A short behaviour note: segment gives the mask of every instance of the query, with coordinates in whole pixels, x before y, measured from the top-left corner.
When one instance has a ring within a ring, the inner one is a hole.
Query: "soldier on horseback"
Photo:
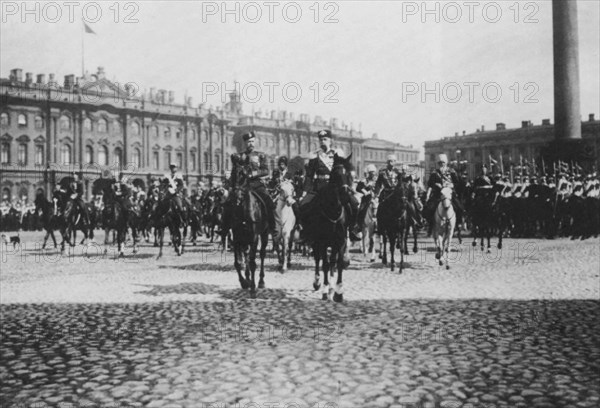
[[[177,172],[178,167],[175,163],[171,163],[169,167],[171,171],[163,177],[163,181],[167,186],[168,197],[173,203],[180,216],[182,218],[185,211],[183,203],[184,198],[183,192],[186,187],[185,182],[181,173]],[[181,222],[184,223],[183,217]]]
[[[266,157],[254,150],[254,146],[256,137],[255,133],[252,131],[241,136],[246,144],[246,150],[240,155],[232,155],[233,169],[230,181],[230,187],[234,189],[239,186],[239,182],[244,182],[244,180],[238,180],[240,168],[245,177],[247,185],[251,190],[257,194],[265,206],[269,231],[273,232],[275,229],[275,221],[274,217],[275,205],[268,192],[262,179],[270,174],[268,168]],[[222,236],[226,235],[230,227],[231,219],[231,203],[229,200],[224,207]],[[233,194],[228,195],[232,199],[236,196]]]
[[[85,223],[89,225],[90,221],[89,215],[86,207],[82,197],[84,192],[83,182],[81,179],[81,175],[78,175],[74,172],[72,172],[72,180],[68,187],[67,191],[68,197],[72,200],[73,208],[79,211],[85,221]]]
[[[338,154],[332,147],[332,133],[328,130],[321,130],[318,134],[321,150],[314,153],[316,157],[311,158],[308,163],[304,182],[302,198],[299,205],[300,215],[303,224],[305,225],[311,214],[317,211],[317,204],[315,198],[318,192],[329,183],[329,181],[335,158]],[[346,208],[349,214],[348,220],[349,222],[348,227],[350,239],[354,241],[360,240],[357,229],[358,201],[351,193]]]
[[[395,167],[396,160],[395,155],[392,154],[387,156],[387,167],[380,170],[375,187],[375,196],[378,197],[381,195],[381,201],[385,200],[389,195],[393,193],[399,182],[403,182],[405,177],[403,173]]]
[[[377,170],[374,164],[369,164],[366,169],[366,177],[358,183],[356,190],[359,193],[363,195],[360,205],[358,213],[358,224],[362,225],[364,221],[369,205],[375,197],[374,193],[377,180]]]
[[[452,205],[456,213],[457,219],[457,225],[462,219],[462,214],[464,210],[456,196],[455,188],[459,183],[458,176],[455,171],[448,166],[448,157],[444,154],[440,154],[438,157],[438,169],[431,173],[428,182],[428,186],[426,198],[426,213],[425,217],[429,223],[429,229],[428,234],[430,234],[433,226],[435,209],[441,197],[441,190],[444,188],[449,188],[453,190],[452,199]]]

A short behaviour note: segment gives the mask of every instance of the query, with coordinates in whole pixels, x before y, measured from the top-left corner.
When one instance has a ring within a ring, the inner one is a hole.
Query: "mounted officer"
[[[370,203],[375,197],[375,188],[377,180],[377,169],[374,164],[369,164],[366,169],[366,177],[358,183],[356,191],[364,196],[362,197],[358,213],[358,219],[357,221],[360,226],[363,223]]]
[[[111,187],[113,191],[115,200],[126,210],[130,210],[132,206],[130,199],[131,194],[132,190],[128,184],[127,181],[122,172],[119,172],[117,177],[113,181]]]
[[[275,205],[268,192],[262,179],[269,175],[269,171],[266,157],[254,150],[256,134],[252,131],[241,136],[246,144],[246,150],[239,155],[235,154],[231,157],[233,164],[233,170],[231,174],[230,184],[230,188],[235,189],[241,183],[246,182],[248,187],[259,196],[265,205],[269,231],[273,233],[275,229],[275,221],[274,217]],[[222,235],[228,232],[230,225],[230,205],[225,205],[223,217],[223,230]],[[239,180],[240,170],[245,175],[245,180]],[[233,198],[233,194],[228,195]]]
[[[185,182],[182,175],[177,171],[178,167],[176,163],[170,163],[170,173],[164,175],[163,180],[167,187],[168,197],[172,202],[178,211],[181,217],[182,217],[181,222],[184,223],[183,215],[185,211],[183,203],[183,192],[186,187]]]
[[[453,190],[452,199],[452,204],[456,213],[457,219],[457,224],[461,222],[462,218],[463,209],[455,194],[455,186],[459,184],[458,176],[455,171],[448,166],[448,157],[444,154],[440,154],[438,157],[438,169],[431,173],[428,182],[428,187],[426,195],[426,206],[427,212],[426,219],[428,219],[429,225],[429,229],[428,234],[430,234],[433,226],[435,210],[438,203],[441,197],[441,190],[444,188],[449,188]]]
[[[83,197],[84,191],[83,182],[81,178],[81,174],[79,175],[72,171],[72,179],[66,191],[68,196],[72,201],[74,209],[78,209],[82,215],[84,219],[86,224],[90,223],[89,215],[85,204],[82,197]]]
[[[375,196],[380,198],[383,202],[387,197],[393,193],[399,182],[404,181],[404,175],[395,167],[396,159],[395,155],[391,154],[387,156],[387,164],[386,168],[380,170],[376,181],[375,190]]]
[[[307,165],[303,189],[304,191],[299,206],[302,223],[305,224],[310,214],[317,210],[314,198],[322,188],[328,185],[335,157],[339,154],[332,149],[332,133],[328,130],[321,130],[318,134],[321,150],[314,153],[314,157],[310,159]],[[348,205],[346,206],[349,213],[349,223],[348,227],[350,239],[354,241],[360,240],[357,229],[358,202],[354,195],[350,194]]]

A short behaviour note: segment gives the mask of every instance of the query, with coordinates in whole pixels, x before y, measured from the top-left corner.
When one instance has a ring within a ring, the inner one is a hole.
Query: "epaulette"
[[[309,159],[316,159],[318,156],[318,152],[316,151],[314,151],[309,153]]]

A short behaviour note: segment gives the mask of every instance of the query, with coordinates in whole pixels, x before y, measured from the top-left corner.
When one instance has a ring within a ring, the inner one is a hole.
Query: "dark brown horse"
[[[394,271],[395,265],[395,260],[394,253],[396,246],[396,239],[402,244],[404,234],[406,230],[407,218],[407,190],[403,182],[399,181],[394,191],[386,196],[381,198],[377,215],[377,221],[379,232],[383,239],[383,248],[382,261],[384,265],[387,265],[387,243],[389,240],[389,245],[391,260],[391,271]],[[399,267],[399,273],[402,273],[404,257],[404,252],[401,247],[400,253],[401,257]]]
[[[40,219],[43,228],[46,232],[43,243],[42,249],[45,249],[48,238],[51,237],[54,244],[54,248],[57,248],[57,244],[56,239],[54,234],[54,230],[60,230],[60,220],[54,213],[53,203],[46,199],[43,193],[38,193],[34,202],[35,206],[35,212],[38,213],[41,211],[41,215]]]
[[[336,155],[328,184],[320,190],[314,200],[318,200],[314,213],[309,216],[306,223],[306,233],[307,241],[312,243],[313,255],[315,262],[315,279],[313,285],[316,292],[322,287],[322,299],[343,302],[343,271],[347,266],[347,261],[344,257],[347,245],[347,225],[349,216],[347,206],[350,199],[351,190],[349,186],[351,185],[351,155],[345,159]],[[335,288],[330,287],[329,278],[335,274],[333,267],[337,267],[337,279]],[[322,268],[324,279],[321,286],[319,263],[322,263]],[[331,249],[331,253],[328,257],[328,249]]]
[[[251,298],[256,296],[255,272],[257,267],[256,255],[260,241],[260,272],[258,288],[264,288],[264,263],[269,234],[266,203],[247,186],[247,175],[244,168],[234,163],[234,169],[237,173],[238,186],[235,187],[229,204],[231,209],[231,222],[232,240],[235,259],[234,263],[242,289],[250,289]],[[244,269],[245,274],[241,275]]]

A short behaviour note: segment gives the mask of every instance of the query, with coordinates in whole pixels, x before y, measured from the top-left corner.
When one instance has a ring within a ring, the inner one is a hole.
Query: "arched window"
[[[66,144],[64,144],[61,148],[61,160],[62,164],[66,165],[71,164],[71,156],[72,150],[70,145]]]
[[[179,128],[176,132],[176,139],[180,139],[181,137],[181,131]]]
[[[44,127],[44,121],[42,116],[37,115],[35,118],[35,128],[38,129],[43,129]]]
[[[63,130],[70,130],[71,128],[71,120],[68,116],[64,115],[60,117],[60,129]]]
[[[170,151],[166,151],[165,154],[165,162],[164,167],[165,169],[169,169],[169,167],[172,161],[171,160],[172,156]]]
[[[131,128],[132,132],[132,135],[139,135],[140,133],[140,127],[138,123],[136,122],[132,122]]]
[[[204,169],[207,173],[208,172],[212,169],[211,168],[208,152],[204,152],[203,157],[203,163]]]
[[[27,119],[26,115],[21,113],[21,114],[18,115],[18,120],[17,122],[19,126],[26,126],[27,124]]]
[[[122,133],[122,129],[121,124],[118,120],[114,120],[113,123],[113,133]]]
[[[209,141],[209,135],[207,131],[205,130],[202,132],[204,133],[204,137],[205,141]]]
[[[177,161],[177,165],[179,169],[182,169],[183,167],[183,154],[181,153],[177,153],[176,155]]]
[[[83,122],[83,126],[84,130],[89,131],[93,130],[92,129],[92,123],[90,118],[85,118]]]
[[[44,164],[44,145],[40,144],[37,144],[35,147],[35,163],[36,165],[40,165]]]
[[[191,134],[192,136],[191,137],[194,142],[196,139],[196,130],[192,129]]]
[[[107,121],[103,118],[98,121],[98,127],[97,131],[100,133],[106,133],[107,131]]]
[[[2,200],[5,201],[11,201],[11,193],[9,188],[7,187],[2,190]]]
[[[220,155],[216,154],[215,155],[215,161],[214,170],[217,174],[218,173],[221,171],[220,166]]]
[[[295,138],[291,138],[290,144],[290,148],[293,152],[296,148],[296,142]]]
[[[27,155],[28,151],[27,144],[25,143],[20,143],[18,146],[18,163],[23,166],[27,165]]]
[[[153,127],[152,125],[151,132],[153,137],[157,138],[159,134],[159,131],[158,126],[154,125]]]
[[[141,152],[139,148],[134,148],[132,154],[132,160],[134,168],[134,169],[138,169],[140,168],[141,158]]]
[[[166,139],[170,139],[171,135],[171,131],[170,128],[167,127],[164,131],[164,138]]]
[[[153,151],[153,167],[155,170],[159,170],[159,152],[157,151]]]
[[[190,156],[191,170],[194,171],[196,171],[196,153],[191,151]]]
[[[215,142],[213,142],[217,145],[221,144],[220,143],[220,134],[219,132],[215,132]]]
[[[122,162],[122,152],[121,148],[117,147],[114,151],[114,163],[118,166],[120,166]]]
[[[9,124],[9,117],[7,113],[5,112],[4,112],[0,114],[0,125],[3,126],[8,126]]]
[[[85,163],[88,164],[92,164],[93,162],[93,148],[90,146],[86,146],[85,155]]]
[[[108,148],[105,146],[100,146],[99,150],[98,151],[98,164],[106,166],[107,164],[108,166]]]
[[[10,143],[8,142],[2,142],[0,156],[0,162],[3,164],[8,164],[10,161]]]

